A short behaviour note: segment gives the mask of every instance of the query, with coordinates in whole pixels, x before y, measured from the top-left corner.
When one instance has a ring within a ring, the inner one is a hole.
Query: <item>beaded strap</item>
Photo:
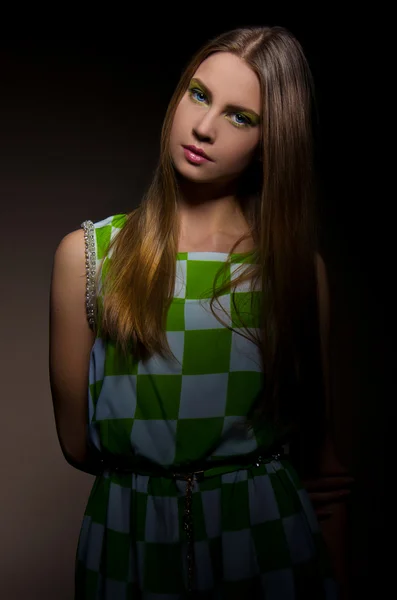
[[[85,220],[80,226],[84,229],[86,266],[86,309],[88,322],[91,329],[94,329],[95,323],[95,288],[96,266],[95,234],[95,230],[93,222],[89,220]]]

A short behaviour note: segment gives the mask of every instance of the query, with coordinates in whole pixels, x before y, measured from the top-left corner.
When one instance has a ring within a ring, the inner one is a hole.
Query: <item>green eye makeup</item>
[[[240,106],[228,105],[226,108],[228,114],[226,118],[236,127],[240,128],[257,126],[260,122],[260,117],[255,112],[247,110]],[[199,79],[193,78],[190,83],[188,90],[189,95],[192,100],[193,101],[198,104],[206,104],[207,101],[211,99],[212,95],[210,91]]]
[[[189,90],[196,89],[198,90],[205,95],[207,94],[206,88],[205,87],[201,85],[199,81],[195,79],[192,79],[189,86]]]

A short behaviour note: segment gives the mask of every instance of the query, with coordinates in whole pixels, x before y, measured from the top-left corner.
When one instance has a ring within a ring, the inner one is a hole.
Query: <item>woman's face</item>
[[[227,183],[236,179],[250,163],[260,140],[261,97],[259,81],[256,75],[244,61],[231,53],[217,52],[203,61],[195,73],[186,92],[177,107],[170,135],[170,152],[174,166],[183,177],[191,181],[206,183]],[[203,151],[210,160],[201,160],[186,146],[192,146]]]

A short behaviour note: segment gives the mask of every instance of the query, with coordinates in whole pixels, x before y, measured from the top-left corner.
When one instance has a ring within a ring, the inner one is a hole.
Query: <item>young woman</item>
[[[232,30],[205,44],[186,68],[170,102],[163,125],[159,163],[152,182],[139,207],[127,214],[115,214],[98,222],[86,221],[62,240],[55,254],[51,290],[50,374],[56,424],[62,452],[71,465],[96,475],[83,520],[76,557],[76,599],[93,599],[261,598],[269,600],[332,599],[339,597],[333,571],[341,578],[337,561],[332,562],[311,501],[302,481],[310,477],[314,501],[320,481],[346,483],[347,479],[324,479],[339,472],[328,432],[328,292],[325,266],[318,249],[311,139],[312,82],[309,69],[298,41],[282,27],[257,27]],[[325,495],[328,504],[342,493],[330,487]]]

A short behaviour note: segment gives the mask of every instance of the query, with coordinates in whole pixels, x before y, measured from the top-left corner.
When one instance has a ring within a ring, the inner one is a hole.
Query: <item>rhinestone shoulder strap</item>
[[[85,220],[80,226],[84,229],[85,247],[86,281],[86,310],[88,322],[91,329],[94,329],[95,323],[95,287],[96,265],[95,233],[95,228],[93,222],[89,220]]]

